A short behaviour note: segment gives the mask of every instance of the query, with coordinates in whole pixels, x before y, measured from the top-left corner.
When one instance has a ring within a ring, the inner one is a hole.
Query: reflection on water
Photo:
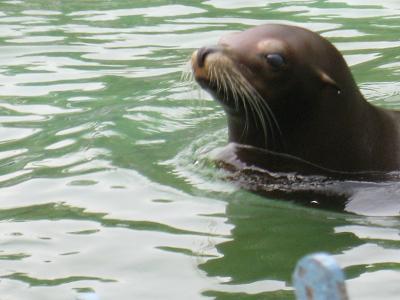
[[[192,1],[117,1],[2,1],[0,13],[0,237],[0,292],[4,299],[82,299],[94,293],[100,299],[293,299],[291,288],[291,273],[297,259],[310,252],[323,250],[333,253],[347,272],[351,299],[396,299],[399,292],[399,217],[364,217],[301,208],[291,203],[263,198],[247,193],[224,181],[208,157],[212,150],[226,143],[225,117],[220,108],[205,94],[198,95],[196,88],[180,80],[181,72],[194,48],[215,43],[222,34],[267,22],[295,24],[318,31],[336,44],[343,52],[366,96],[377,105],[399,108],[400,99],[398,22],[400,15],[400,7],[397,1],[332,0],[328,1],[240,1],[210,0],[196,3]],[[376,195],[379,208],[383,207],[381,195]]]

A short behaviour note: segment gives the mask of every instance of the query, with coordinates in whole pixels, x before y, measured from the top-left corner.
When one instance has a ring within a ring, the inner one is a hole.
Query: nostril
[[[199,67],[204,67],[205,60],[207,56],[208,55],[216,51],[216,48],[208,47],[203,47],[199,49],[197,53],[197,63]]]

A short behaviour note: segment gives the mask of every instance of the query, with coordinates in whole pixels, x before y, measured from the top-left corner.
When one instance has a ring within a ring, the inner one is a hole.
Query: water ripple
[[[195,7],[180,5],[163,5],[165,6],[149,7],[143,8],[123,9],[119,9],[104,11],[83,11],[71,13],[70,16],[76,17],[78,16],[80,20],[91,21],[105,21],[116,20],[122,17],[133,16],[144,16],[149,18],[160,17],[182,16],[202,13],[206,11],[205,10]]]
[[[398,37],[400,6],[396,0],[331,0],[246,1],[209,0],[199,3],[184,1],[159,1],[155,4],[144,1],[74,1],[62,2],[3,0],[0,15],[0,249],[1,271],[0,294],[7,299],[85,299],[91,296],[102,299],[191,299],[247,297],[253,299],[268,298],[291,299],[290,275],[297,259],[306,253],[323,250],[333,252],[349,274],[349,289],[354,299],[396,299],[398,280],[398,219],[371,219],[305,210],[292,204],[258,197],[240,190],[223,180],[214,166],[210,153],[226,142],[225,115],[206,93],[198,93],[191,83],[181,82],[180,75],[195,48],[216,43],[221,35],[265,23],[281,23],[301,26],[317,31],[335,43],[343,53],[365,95],[375,104],[399,108],[399,45]]]

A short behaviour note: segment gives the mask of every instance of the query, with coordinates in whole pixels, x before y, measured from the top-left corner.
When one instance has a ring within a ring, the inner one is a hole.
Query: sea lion
[[[285,25],[269,24],[255,27],[247,30],[222,37],[216,46],[202,48],[194,52],[191,59],[192,67],[195,80],[221,104],[227,115],[229,141],[235,145],[245,145],[246,151],[242,151],[240,160],[254,166],[268,169],[270,156],[283,154],[286,158],[294,157],[293,171],[301,174],[303,170],[310,172],[322,173],[326,170],[340,174],[359,172],[387,172],[400,170],[400,116],[399,112],[374,106],[367,102],[358,88],[342,55],[330,42],[316,33],[299,27]],[[288,171],[288,163],[284,171]]]

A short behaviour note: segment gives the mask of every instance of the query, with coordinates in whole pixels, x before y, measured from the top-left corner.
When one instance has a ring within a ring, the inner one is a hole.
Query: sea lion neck
[[[228,131],[228,137],[230,142],[248,145],[281,153],[285,153],[300,157],[304,156],[303,149],[307,146],[311,154],[314,150],[314,139],[318,139],[320,143],[328,147],[332,141],[332,137],[329,133],[333,123],[342,133],[343,140],[348,132],[348,139],[350,139],[355,135],[363,135],[362,130],[358,133],[354,133],[354,128],[360,128],[360,124],[365,124],[368,120],[367,116],[369,111],[376,109],[368,103],[360,92],[357,87],[347,92],[340,92],[343,94],[337,95],[335,91],[329,91],[316,101],[309,102],[308,97],[302,97],[301,92],[296,96],[297,98],[286,102],[293,104],[289,108],[288,104],[282,105],[271,106],[272,115],[264,115],[262,118],[267,125],[267,129],[260,123],[259,118],[249,118],[245,114],[235,113],[231,110],[224,109],[227,115]],[[328,94],[333,94],[334,99],[330,99]]]

